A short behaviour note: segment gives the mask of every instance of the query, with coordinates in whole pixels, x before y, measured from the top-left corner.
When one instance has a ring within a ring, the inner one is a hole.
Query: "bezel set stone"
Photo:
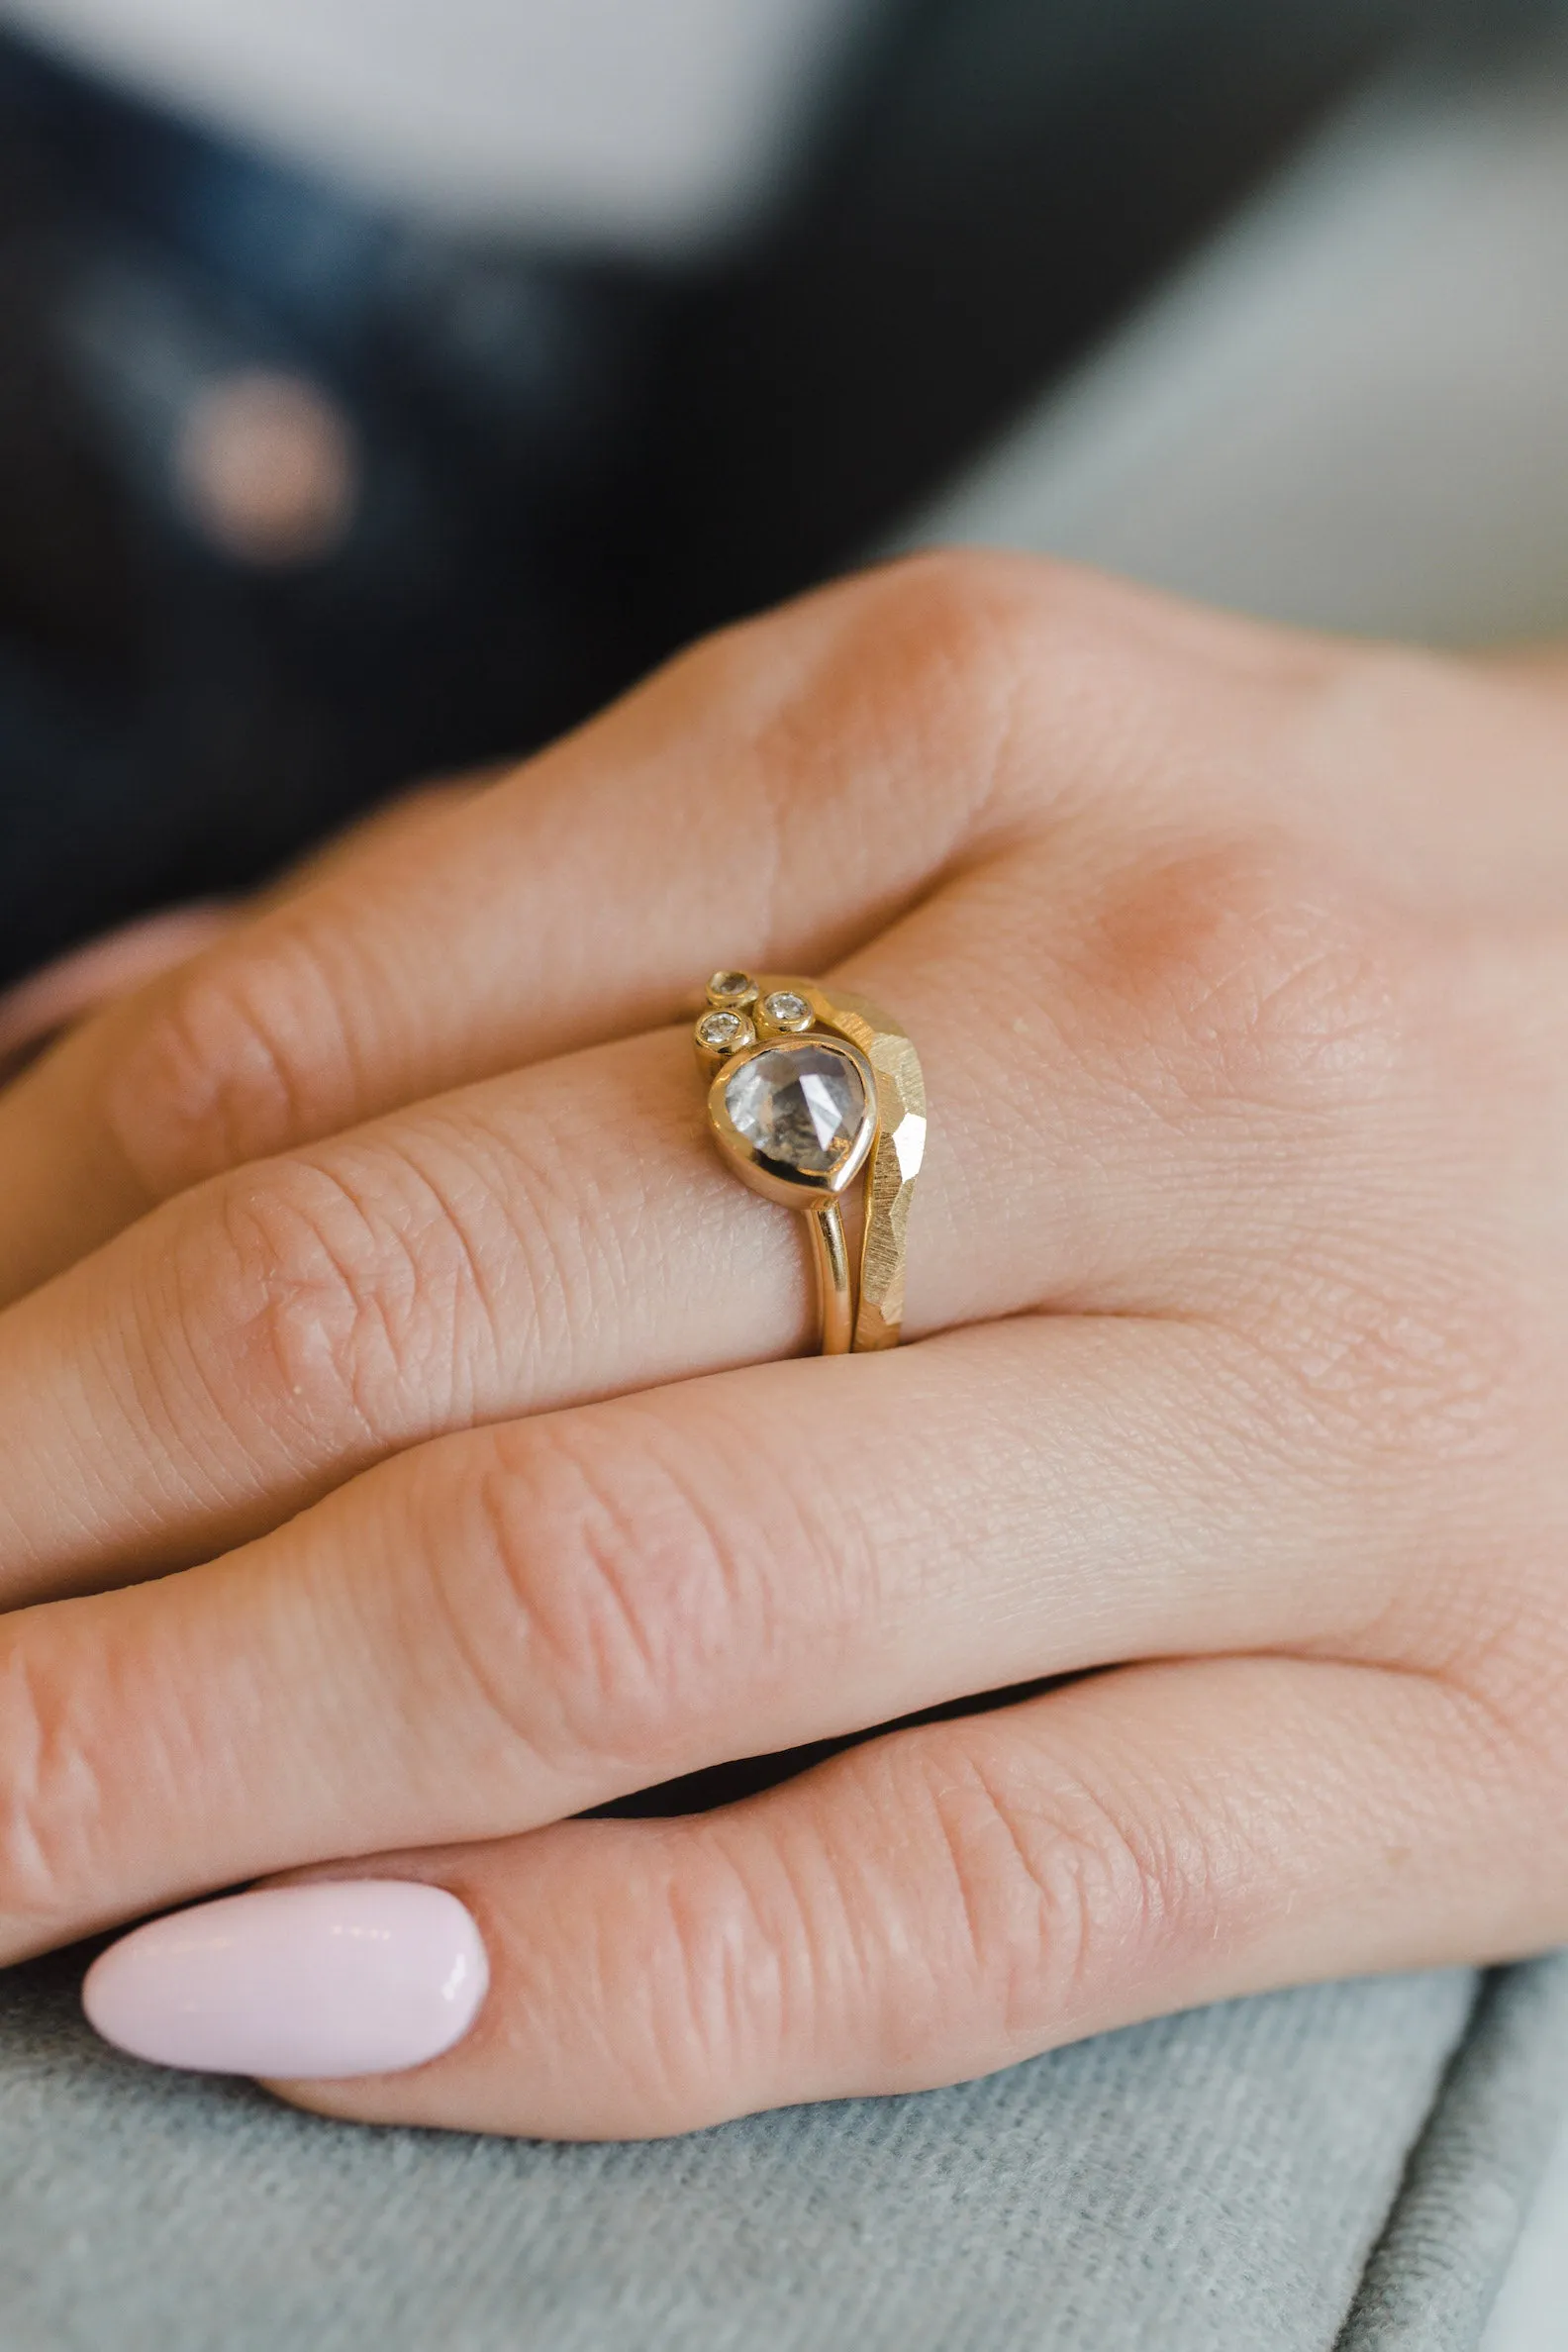
[[[735,970],[721,970],[712,975],[706,991],[709,1006],[715,1009],[740,1010],[754,1004],[757,996],[756,986],[749,974]]]
[[[719,970],[712,975],[706,989],[707,1007],[697,1021],[694,1036],[698,1052],[708,1066],[779,1036],[801,1036],[819,1028],[815,1008],[797,988],[779,986],[760,998],[759,986],[750,974],[739,970]]]
[[[723,1124],[728,1135],[739,1142],[749,1167],[792,1189],[801,1186],[836,1193],[862,1161],[875,1125],[874,1084],[862,1059],[842,1040],[826,1038],[809,1040],[779,1039],[730,1063],[721,1079]]]
[[[758,1008],[761,1019],[768,1029],[786,1033],[804,1033],[815,1026],[816,1016],[806,999],[793,990],[777,990],[765,997]]]
[[[708,1054],[710,1122],[719,1143],[742,1180],[766,1197],[794,1206],[832,1204],[859,1174],[875,1141],[877,1122],[874,1072],[857,1046],[821,1029],[808,1036],[772,1034],[759,1038],[754,1047],[722,1058]]]
[[[712,1008],[699,1019],[695,1031],[697,1043],[707,1051],[727,1057],[756,1042],[756,1032],[752,1024],[740,1013],[731,1008]]]

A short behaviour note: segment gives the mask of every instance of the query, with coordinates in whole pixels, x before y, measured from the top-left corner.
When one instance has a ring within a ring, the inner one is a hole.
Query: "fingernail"
[[[418,1882],[349,1881],[260,1890],[215,1901],[142,1925],[107,1949],[88,1970],[81,1997],[88,2020],[105,2039],[139,2058],[184,2069],[277,2079],[341,2079],[418,2067],[454,2045],[469,2029],[487,1991],[489,1963],[476,1924],[464,1906],[442,1889]]]

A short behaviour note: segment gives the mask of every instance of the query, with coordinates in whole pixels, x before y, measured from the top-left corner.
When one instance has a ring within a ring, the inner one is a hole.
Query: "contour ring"
[[[908,1222],[914,1188],[923,1161],[928,1126],[925,1086],[917,1049],[901,1027],[863,997],[803,978],[725,971],[714,974],[693,1035],[699,1066],[709,1083],[708,1114],[715,1138],[733,1170],[757,1193],[805,1213],[813,1243],[821,1298],[823,1354],[865,1352],[897,1345],[903,1324]],[[854,1273],[844,1204],[859,1209],[858,1272]]]

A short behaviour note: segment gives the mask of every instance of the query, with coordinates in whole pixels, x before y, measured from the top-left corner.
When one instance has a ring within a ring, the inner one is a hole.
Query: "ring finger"
[[[742,1191],[710,1148],[687,1037],[665,1032],[595,1049],[480,1086],[184,1194],[0,1318],[0,1603],[17,1604],[188,1564],[263,1530],[385,1454],[443,1432],[578,1403],[800,1348],[811,1331],[801,1238],[793,1218]],[[931,1146],[912,1226],[907,1328],[912,1335],[1041,1306],[1126,1313],[1222,1312],[1317,1186],[1334,1176],[1332,1097],[1241,1010],[1228,1047],[1214,1039],[1216,984],[1176,970],[1193,945],[1183,937],[1120,1004],[1102,969],[1080,967],[1086,917],[1051,899],[1044,861],[967,876],[858,960],[852,977],[896,1011],[922,1045],[934,1115]],[[1421,1148],[1385,1067],[1361,1083],[1359,1044],[1340,1080],[1362,1189],[1380,1120]],[[1225,897],[1205,918],[1215,960],[1238,967]],[[1327,1027],[1315,996],[1309,1013],[1317,1068]],[[1245,1089],[1247,1142],[1237,1150],[1233,1096]],[[1273,1060],[1278,1099],[1262,1101],[1257,1069]]]

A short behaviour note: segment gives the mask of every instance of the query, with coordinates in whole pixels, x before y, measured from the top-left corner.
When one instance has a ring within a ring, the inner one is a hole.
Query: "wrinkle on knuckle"
[[[551,1710],[539,1699],[527,1480],[499,1458],[507,1432],[497,1431],[486,1460],[463,1477],[456,1498],[442,1477],[423,1489],[415,1510],[417,1582],[410,1613],[424,1624],[421,1673],[435,1676],[444,1709],[456,1691],[469,1740],[480,1732],[480,1716],[499,1742],[505,1764],[553,1761],[563,1745],[551,1732]]]
[[[602,1169],[601,1137],[591,1127],[580,1132],[569,1119],[558,1124],[543,1116],[525,1142],[512,1133],[486,1136],[476,1124],[468,1139],[480,1191],[493,1208],[500,1250],[495,1281],[484,1277],[498,1350],[505,1330],[526,1332],[539,1379],[551,1396],[572,1390],[583,1333],[597,1330],[604,1301],[622,1310],[647,1282],[647,1267],[636,1254],[641,1205],[628,1198],[622,1169]]]
[[[455,1303],[469,1295],[468,1248],[440,1205],[412,1189],[355,1182],[346,1172],[302,1160],[274,1163],[262,1175],[230,1181],[175,1254],[171,1274],[185,1351],[207,1395],[228,1424],[261,1422],[271,1433],[307,1439],[312,1448],[363,1445],[407,1424],[439,1425],[452,1404]]]
[[[161,1199],[222,1171],[310,1140],[326,1119],[336,1123],[353,1096],[348,1042],[342,1008],[308,938],[295,929],[242,948],[224,947],[171,976],[152,997],[150,1010],[125,1049],[105,1088],[105,1114],[119,1150],[153,1196]]]
[[[674,2111],[691,2110],[694,2094],[716,2085],[728,2107],[737,2082],[763,2089],[804,2076],[842,2083],[841,2056],[857,2071],[866,2067],[878,2038],[892,2045],[883,2053],[898,2066],[914,2004],[900,2004],[900,2021],[889,2030],[885,2018],[890,1974],[889,1914],[868,1896],[863,1819],[854,1809],[808,1799],[801,1813],[782,1808],[772,1834],[763,1832],[758,1814],[714,1813],[665,1885],[657,1937],[659,2000],[654,2010],[652,2042],[659,2079]],[[950,2012],[927,2020],[937,2033],[951,2022]],[[895,1964],[892,1977],[903,1981],[909,1971]]]
[[[735,1529],[657,1440],[639,1442],[635,1409],[621,1408],[612,1432],[592,1417],[504,1432],[474,1497],[505,1612],[529,1631],[528,1733],[534,1744],[652,1779],[713,1701],[742,1651],[752,1654],[770,1642],[768,1589]]]
[[[810,2048],[809,2038],[791,2018],[799,2000],[800,1938],[782,1927],[773,1903],[764,1902],[754,1874],[722,1836],[707,1840],[696,1866],[671,1874],[663,1891],[661,1931],[657,1935],[659,1997],[649,2010],[648,2058],[657,2095],[676,2112],[709,2086],[767,2074],[787,2047]]]
[[[952,1901],[969,1977],[1009,2039],[1037,2043],[1070,2038],[1080,2020],[1102,2009],[1106,1981],[1135,1978],[1177,1940],[1213,1942],[1222,1912],[1217,1878],[1204,1833],[1176,1807],[1151,1808],[1144,1818],[1131,1804],[1112,1804],[1069,1768],[1051,1774],[1038,1756],[1028,1770],[992,1771],[978,1752],[931,1770],[927,1800],[947,1860]]]
[[[4,1765],[0,1786],[0,1914],[9,1937],[37,1945],[71,1930],[91,1908],[105,1809],[103,1794],[70,1691],[33,1657],[29,1645],[13,1632],[0,1656],[0,1715]]]

